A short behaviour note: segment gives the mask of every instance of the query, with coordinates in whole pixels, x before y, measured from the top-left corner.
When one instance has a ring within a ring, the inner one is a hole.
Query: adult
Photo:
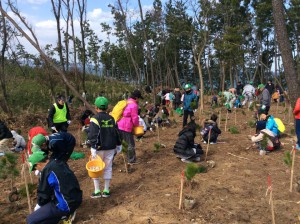
[[[190,84],[186,84],[184,87],[185,91],[183,99],[183,126],[184,128],[187,124],[188,117],[190,117],[191,122],[192,121],[194,117],[194,111],[192,111],[198,107],[198,98],[196,94],[193,91]],[[192,102],[195,104],[194,107],[192,105],[191,107]]]
[[[70,123],[71,123],[71,118],[68,106],[65,102],[65,100],[64,96],[60,95],[58,95],[56,99],[56,101],[51,107],[49,111],[48,118],[49,126],[52,130],[52,133],[62,131],[66,132]]]
[[[179,106],[181,103],[181,97],[182,95],[179,88],[175,88],[174,91],[174,110],[176,110]]]
[[[143,98],[140,91],[139,90],[135,90],[131,93],[131,97],[127,100],[128,103],[124,110],[122,114],[122,118],[117,122],[117,124],[121,137],[122,140],[126,141],[128,145],[127,152],[127,160],[130,165],[136,163],[135,141],[133,135],[132,130],[134,126],[139,126],[138,111],[138,104],[139,100]]]
[[[48,153],[48,151],[52,151],[50,158],[51,159],[57,160],[61,160],[65,162],[67,162],[71,155],[76,145],[76,140],[73,135],[67,132],[57,132],[59,133],[54,133],[48,136],[45,136],[41,134],[36,135],[32,140],[32,149],[31,147],[32,152],[40,151],[44,151]]]
[[[296,149],[300,150],[300,97],[299,97],[296,102],[295,107],[293,111],[293,113],[295,117],[295,127],[297,138],[297,140]]]
[[[272,95],[274,93],[275,89],[275,87],[273,83],[272,84],[272,79],[271,81],[270,78],[265,86],[265,90],[266,88],[268,90],[270,95]]]
[[[30,166],[30,172],[37,170],[42,173],[41,174],[37,192],[37,204],[34,212],[27,216],[27,224],[34,224],[38,223],[51,224],[56,224],[64,217],[69,216],[75,212],[82,202],[82,192],[80,188],[79,183],[74,173],[64,161],[54,160],[49,160],[44,152],[39,151],[32,154],[28,159]]]
[[[243,89],[244,87],[242,83],[240,82],[242,81],[238,81],[236,88],[236,92],[238,96],[242,95]]]
[[[116,148],[118,147],[117,151],[120,152],[122,147],[118,131],[113,117],[109,115],[106,111],[108,107],[108,102],[107,98],[103,97],[98,97],[95,101],[95,109],[98,113],[90,119],[90,124],[88,136],[88,139],[91,145],[91,153],[93,160],[99,155],[105,164],[105,168],[103,173],[104,187],[103,193],[100,189],[100,178],[93,178],[94,186],[94,191],[91,196],[91,198],[108,197],[110,196],[110,192],[109,188],[112,177],[112,165],[115,152]]]
[[[245,85],[243,90],[242,94],[244,97],[244,101],[242,102],[242,106],[245,106],[249,100],[249,102],[248,108],[250,108],[253,102],[253,98],[255,94],[255,88],[253,87],[253,83],[254,82],[250,81],[249,84]]]
[[[13,136],[12,134],[4,122],[0,120],[0,151],[5,152],[9,150],[8,143],[9,145],[9,141]]]
[[[262,114],[263,113],[267,115],[268,115],[269,109],[270,109],[271,101],[271,96],[268,90],[266,89],[264,84],[260,84],[259,83],[258,88],[261,94],[260,95],[260,107],[258,111],[258,114]]]
[[[41,134],[45,136],[49,135],[48,134],[46,130],[42,127],[38,126],[31,128],[28,133],[28,136],[27,151],[30,156],[32,153],[31,148],[32,140],[36,135]]]

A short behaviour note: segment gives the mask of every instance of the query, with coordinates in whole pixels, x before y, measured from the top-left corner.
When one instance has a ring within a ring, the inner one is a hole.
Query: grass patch
[[[229,129],[230,133],[233,134],[239,134],[240,133],[237,127],[235,126],[231,126]]]

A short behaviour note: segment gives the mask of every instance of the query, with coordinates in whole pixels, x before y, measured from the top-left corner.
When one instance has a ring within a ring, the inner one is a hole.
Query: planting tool
[[[295,146],[292,146],[292,160],[291,173],[290,188],[290,192],[292,192],[293,180],[294,169],[295,155]]]
[[[31,202],[29,191],[28,186],[27,179],[25,171],[26,164],[24,162],[22,165],[21,175],[22,174],[24,179],[26,191],[28,206],[29,210],[29,214],[31,214],[32,213]]]
[[[209,131],[208,138],[207,147],[205,157],[205,161],[206,161],[208,153],[210,143],[211,129]]]
[[[275,218],[274,205],[273,198],[272,189],[271,178],[272,177],[268,176],[268,188],[266,192],[266,197],[269,190],[270,194],[269,203],[271,206],[272,222],[272,224],[275,224]]]
[[[180,192],[179,205],[179,209],[183,208],[182,207],[182,197],[183,191],[184,177],[184,171],[182,171],[181,176]]]

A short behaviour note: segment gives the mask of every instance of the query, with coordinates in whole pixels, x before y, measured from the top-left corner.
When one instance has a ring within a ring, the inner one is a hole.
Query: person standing
[[[266,89],[264,84],[260,84],[259,83],[258,88],[261,93],[260,103],[260,107],[258,111],[259,114],[265,113],[264,114],[268,115],[268,113],[270,108],[271,100],[271,96],[268,90]]]
[[[37,204],[34,210],[35,211],[26,217],[27,224],[45,223],[50,224],[57,224],[64,217],[74,214],[76,210],[82,203],[82,192],[80,188],[79,183],[74,173],[64,161],[54,160],[49,160],[46,153],[39,151],[33,153],[28,159],[30,168],[30,172],[37,170],[41,173],[40,179],[37,191]]]
[[[186,84],[184,87],[185,91],[183,99],[183,112],[184,110],[183,117],[183,126],[184,128],[187,124],[188,116],[190,116],[190,121],[192,121],[194,116],[194,111],[192,111],[198,107],[198,101],[197,96],[193,91],[190,84]],[[195,108],[191,108],[194,106],[191,106],[192,102],[193,102]]]
[[[236,88],[236,93],[238,96],[242,95],[243,90],[244,86],[242,85],[241,81],[238,81]]]
[[[297,137],[297,141],[296,148],[298,150],[300,150],[300,97],[299,97],[296,102],[295,107],[293,111],[294,117],[295,115],[295,128]]]
[[[105,164],[105,167],[103,173],[104,185],[104,189],[101,194],[100,185],[100,178],[93,178],[94,186],[95,189],[90,198],[108,197],[110,196],[110,192],[109,188],[112,177],[112,164],[116,149],[119,153],[122,149],[121,140],[113,117],[109,115],[106,111],[108,107],[108,102],[107,98],[103,97],[98,97],[95,101],[95,109],[98,113],[90,119],[90,124],[89,128],[88,139],[91,145],[91,151],[92,159],[96,159],[97,155],[101,157],[101,158]]]
[[[65,104],[65,99],[62,95],[58,95],[56,99],[56,101],[51,107],[49,111],[48,118],[49,126],[52,130],[52,133],[58,132],[60,131],[67,132],[68,127],[71,122],[71,118],[69,109],[66,103]]]
[[[275,89],[275,87],[273,83],[272,84],[272,80],[269,79],[267,84],[265,85],[265,89],[267,89],[268,90],[270,95],[272,95],[274,93]]]
[[[181,97],[182,95],[179,88],[175,88],[174,91],[174,110],[176,110],[179,106],[181,103]]]
[[[135,90],[131,93],[131,97],[127,100],[128,103],[124,110],[122,114],[122,118],[117,122],[117,124],[121,137],[122,140],[126,141],[128,145],[127,154],[127,160],[130,165],[136,163],[135,141],[133,135],[132,130],[134,126],[139,126],[138,109],[138,104],[139,100],[143,98],[140,91],[139,90]]]

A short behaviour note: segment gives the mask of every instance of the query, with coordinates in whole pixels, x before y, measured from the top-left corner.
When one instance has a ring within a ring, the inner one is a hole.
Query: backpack
[[[131,101],[124,100],[120,100],[114,107],[110,115],[114,118],[115,122],[117,123],[122,117],[123,112],[127,105],[127,104],[131,102]]]
[[[275,121],[278,127],[278,129],[282,134],[284,132],[286,128],[285,127],[285,126],[282,121],[278,118],[274,118]]]

